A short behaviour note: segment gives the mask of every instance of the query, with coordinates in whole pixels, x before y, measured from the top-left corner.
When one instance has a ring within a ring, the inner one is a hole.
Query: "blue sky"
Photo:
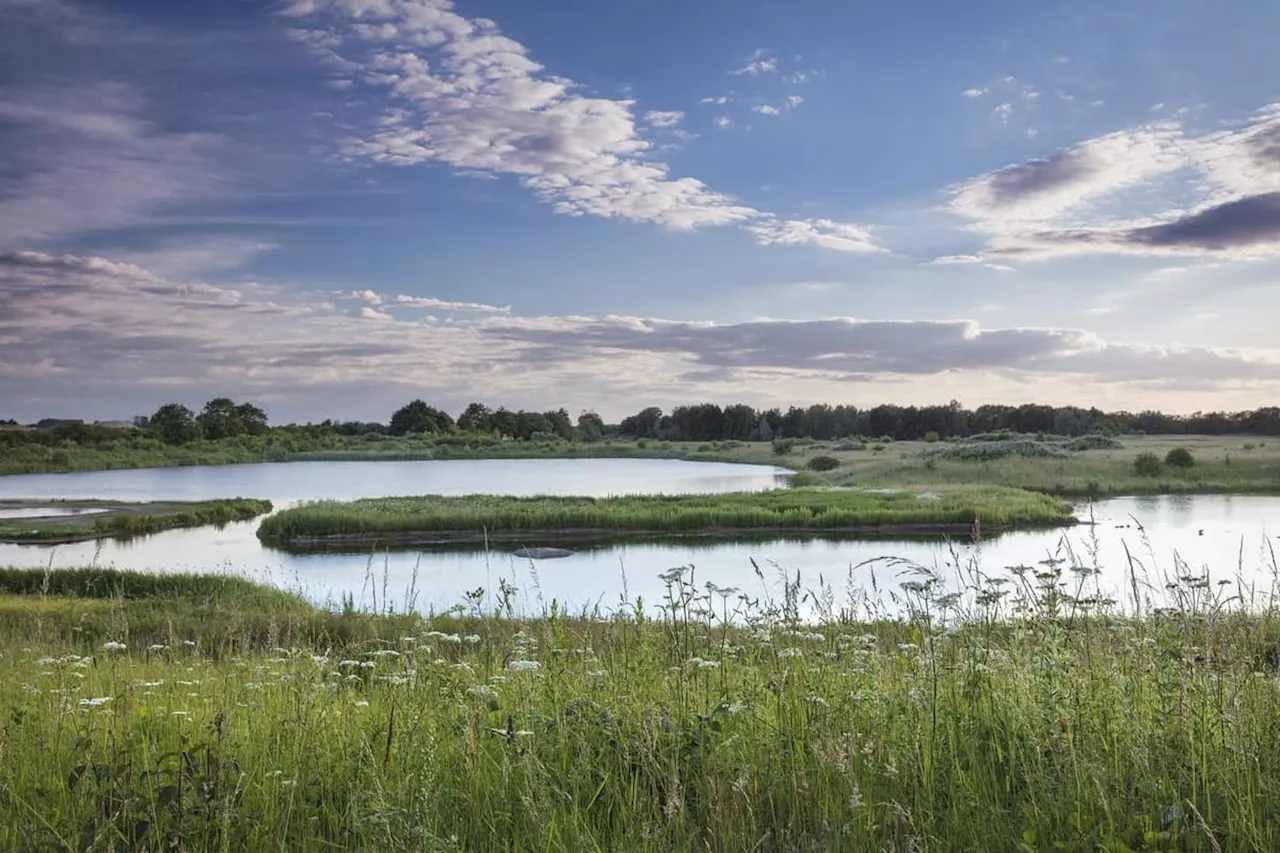
[[[1272,329],[1280,308],[1280,58],[1269,36],[1280,31],[1280,7],[1263,0],[859,5],[833,2],[667,2],[356,0],[202,3],[0,0],[0,391],[5,417],[118,417],[222,394],[259,401],[276,419],[379,418],[415,395],[456,411],[472,399],[509,406],[594,408],[613,418],[647,403],[720,402],[1042,402],[1187,411],[1274,405],[1280,385],[1280,353]]]

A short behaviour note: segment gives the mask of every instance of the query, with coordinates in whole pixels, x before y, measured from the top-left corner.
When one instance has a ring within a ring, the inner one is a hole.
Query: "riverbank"
[[[234,499],[191,502],[160,501],[135,503],[101,500],[0,500],[0,543],[51,545],[148,534],[174,529],[248,520],[270,512],[272,508],[270,500]]]
[[[458,434],[446,436],[369,437],[328,435],[313,440],[242,437],[173,447],[139,436],[108,449],[74,447],[61,452],[33,448],[31,458],[10,454],[0,461],[0,474],[51,473],[113,469],[286,462],[407,461],[491,459],[647,458],[773,465],[797,471],[810,484],[911,489],[942,485],[967,486],[986,485],[1019,488],[1067,498],[1170,494],[1280,494],[1280,440],[1268,438],[1188,436],[1123,436],[1113,440],[1117,446],[1068,451],[1069,442],[1037,442],[1035,436],[1017,443],[1016,452],[1001,457],[988,445],[971,440],[952,442],[899,442],[871,440],[694,443],[614,440],[588,443],[549,439],[525,441],[500,440],[486,435]],[[1195,462],[1186,469],[1161,465],[1152,473],[1139,473],[1134,464],[1141,454],[1153,454],[1160,460],[1177,447],[1189,450]],[[808,468],[817,456],[834,460],[835,467],[817,472]],[[1038,448],[1049,448],[1045,455],[1023,455]]]
[[[761,850],[1169,850],[1268,853],[1280,848],[1280,692],[1276,688],[1280,619],[1273,606],[1249,615],[1205,603],[1138,620],[1097,613],[1087,601],[1065,606],[1061,596],[991,598],[963,625],[944,630],[922,584],[896,591],[920,604],[902,621],[799,623],[782,600],[748,603],[707,591],[687,572],[668,573],[668,599],[589,623],[553,611],[524,622],[472,607],[463,619],[320,610],[296,596],[235,578],[124,574],[88,569],[73,573],[0,572],[0,703],[6,714],[0,775],[0,849],[94,849],[123,838],[130,849],[333,850]],[[749,622],[751,629],[722,623],[722,607]]]
[[[419,544],[504,542],[526,544],[678,536],[731,539],[754,533],[851,533],[968,534],[975,528],[993,531],[1023,526],[1072,524],[1076,520],[1069,506],[1051,497],[997,486],[919,491],[795,488],[760,492],[701,495],[663,495],[607,497],[516,497],[485,495],[364,499],[350,502],[318,502],[288,509],[265,519],[257,532],[262,541],[297,549],[378,544]]]

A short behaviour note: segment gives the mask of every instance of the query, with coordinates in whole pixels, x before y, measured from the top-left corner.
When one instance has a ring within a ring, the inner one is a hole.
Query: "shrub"
[[[815,485],[817,481],[816,475],[809,471],[800,471],[793,474],[788,481],[790,487],[799,488]]]
[[[835,445],[834,449],[837,451],[857,451],[864,450],[866,446],[865,442],[846,439]]]
[[[937,469],[937,458],[930,457],[924,461],[924,468],[931,471]]]
[[[780,455],[784,455],[791,452],[796,446],[796,439],[775,439],[772,445],[774,454]]]
[[[1193,467],[1195,463],[1194,457],[1187,449],[1179,447],[1171,450],[1165,456],[1165,464],[1172,468],[1185,469]]]
[[[823,455],[819,455],[812,458],[808,461],[806,467],[811,470],[821,472],[830,471],[839,467],[841,463],[837,458]]]
[[[941,437],[937,431],[929,430],[923,437],[923,441],[927,443],[934,443],[940,441]]]
[[[1137,474],[1141,476],[1158,476],[1162,470],[1162,464],[1160,460],[1154,453],[1146,452],[1139,454],[1134,461],[1134,469]]]
[[[885,445],[880,443],[876,443],[871,446],[871,449],[875,452],[879,452],[885,450]]]

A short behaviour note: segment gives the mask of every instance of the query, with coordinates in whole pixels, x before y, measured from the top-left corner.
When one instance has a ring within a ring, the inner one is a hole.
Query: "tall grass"
[[[292,508],[264,519],[258,534],[265,541],[286,542],[314,537],[459,532],[497,539],[508,533],[571,534],[575,532],[724,533],[756,529],[832,530],[895,526],[971,526],[976,520],[988,527],[1043,523],[1068,523],[1074,519],[1069,508],[1056,499],[1017,490],[996,488],[950,489],[922,497],[915,492],[878,492],[798,488],[763,492],[702,495],[591,497],[515,497],[486,495],[364,499],[348,502],[320,502]]]
[[[613,614],[592,622],[566,617],[553,603],[538,620],[509,620],[511,590],[502,588],[490,607],[478,593],[454,617],[370,617],[363,632],[342,640],[281,631],[277,648],[246,641],[221,656],[177,614],[172,635],[135,632],[146,599],[97,598],[81,602],[115,613],[115,636],[82,636],[70,630],[83,615],[50,610],[70,600],[28,597],[42,628],[1,621],[0,850],[773,851],[1257,851],[1280,850],[1280,619],[1266,600],[1248,607],[1202,577],[1183,576],[1167,610],[1125,616],[1090,594],[1091,573],[1053,564],[994,578],[971,566],[963,595],[945,591],[936,572],[903,565],[880,568],[879,596],[901,606],[902,617],[889,620],[878,603],[822,585],[810,592],[789,575],[755,593],[699,583],[691,568],[670,570],[663,602],[620,601]],[[180,580],[155,587],[160,597],[219,595],[206,581]],[[281,629],[312,617],[297,600],[279,618]],[[146,582],[131,576],[88,586],[144,591]],[[266,601],[232,583],[225,603]],[[810,597],[819,604],[814,622],[798,618]],[[9,582],[34,591],[32,577]],[[53,586],[81,588],[82,577]]]

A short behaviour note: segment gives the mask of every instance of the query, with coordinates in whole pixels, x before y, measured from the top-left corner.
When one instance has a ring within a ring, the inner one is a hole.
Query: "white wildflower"
[[[109,641],[103,644],[102,649],[108,652],[127,650],[127,644],[115,641]]]
[[[778,656],[781,658],[797,658],[803,656],[803,652],[800,648],[794,647],[789,647],[778,650]]]
[[[393,649],[382,649],[370,653],[370,656],[377,657],[399,657],[401,653]]]
[[[57,658],[43,657],[35,661],[35,666],[48,666],[56,664],[60,662]]]
[[[80,699],[79,705],[85,707],[98,707],[112,701],[112,697],[97,697],[93,698]]]
[[[515,671],[529,671],[541,668],[541,664],[537,661],[529,660],[516,660],[509,663],[509,668]]]
[[[469,645],[474,645],[480,643],[482,638],[478,635],[472,634],[471,635],[467,635],[462,638],[463,642]]]
[[[358,700],[354,703],[356,708],[362,708],[369,707],[370,703],[366,700]]]

